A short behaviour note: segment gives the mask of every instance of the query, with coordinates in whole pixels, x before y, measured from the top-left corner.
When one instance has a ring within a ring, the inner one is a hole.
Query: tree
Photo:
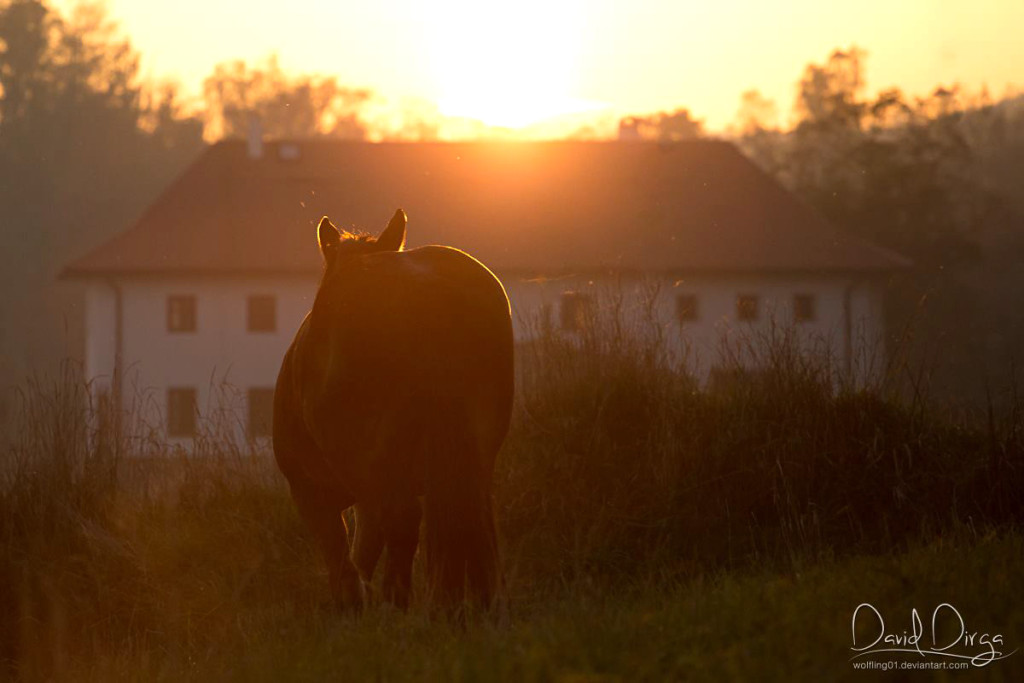
[[[275,55],[271,56],[263,64],[250,68],[243,60],[218,64],[204,83],[205,117],[207,125],[207,136],[212,139],[246,137],[254,120],[258,120],[263,133],[269,136],[287,138],[321,136],[355,139],[365,139],[367,131],[361,115],[372,94],[368,90],[347,88],[340,85],[336,77],[310,75],[288,76],[281,68]]]
[[[741,102],[733,128],[736,133],[741,136],[753,135],[760,131],[771,130],[775,129],[777,125],[778,113],[775,102],[767,98],[755,89],[744,92],[741,96]]]
[[[993,197],[978,185],[956,88],[938,88],[929,96],[911,101],[897,89],[884,90],[872,99],[865,95],[864,64],[866,53],[857,47],[833,51],[824,64],[808,64],[800,80],[795,106],[796,124],[788,133],[766,130],[758,120],[769,107],[755,92],[745,93],[740,112],[740,144],[755,161],[845,230],[904,253],[920,263],[947,264],[978,256],[977,233],[996,210]]]
[[[695,139],[703,136],[703,121],[693,118],[688,109],[682,108],[671,112],[661,112],[644,116],[630,116],[622,118],[619,124],[620,138],[625,139],[631,138],[669,142]]]
[[[397,105],[384,103],[367,116],[367,134],[372,140],[422,142],[436,140],[440,138],[445,121],[436,104],[423,99],[408,97],[400,100]]]
[[[65,16],[38,0],[0,1],[0,200],[4,209],[4,248],[0,254],[0,318],[19,322],[4,325],[6,335],[0,342],[0,389],[30,367],[78,352],[77,324],[64,316],[79,310],[74,290],[55,281],[62,265],[125,228],[166,184],[202,147],[200,123],[181,113],[171,87],[155,93],[138,80],[138,55],[99,6],[80,6]]]
[[[783,153],[785,136],[777,126],[778,114],[775,102],[765,97],[757,90],[748,90],[741,95],[741,103],[730,131],[737,136],[743,151],[759,166],[771,175],[778,177],[784,175],[786,160]]]
[[[0,7],[0,39],[4,48],[0,56],[0,81],[3,85],[3,97],[0,101],[0,123],[6,131],[13,131],[15,126],[26,123],[37,89],[43,82],[42,75],[49,66],[51,36],[57,28],[55,19],[43,4],[29,1],[11,3]]]
[[[802,125],[807,126],[859,128],[866,109],[866,103],[860,99],[864,87],[863,62],[867,53],[854,45],[847,50],[835,50],[824,65],[808,64],[800,82],[796,108]]]
[[[742,128],[738,142],[753,159],[844,231],[909,255],[917,268],[895,280],[888,306],[903,326],[913,314],[923,338],[942,341],[947,360],[941,376],[962,395],[978,386],[978,369],[997,343],[1005,349],[1018,348],[1024,333],[1024,318],[1008,316],[1004,302],[1024,290],[1018,266],[1024,251],[1024,227],[1007,200],[990,189],[1021,164],[1024,136],[1024,117],[1020,118],[1015,138],[1012,106],[994,107],[983,96],[970,106],[957,87],[938,87],[925,97],[909,97],[894,87],[872,96],[865,94],[864,51],[854,48],[834,51],[824,64],[811,64],[803,71],[794,108],[798,120],[790,131],[767,131],[758,125]],[[923,298],[930,303],[922,310],[917,310]],[[956,359],[968,359],[956,368]]]

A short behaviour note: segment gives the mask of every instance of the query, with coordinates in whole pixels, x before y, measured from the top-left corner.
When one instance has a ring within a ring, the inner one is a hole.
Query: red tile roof
[[[321,265],[314,232],[318,219],[326,213],[340,226],[377,232],[399,206],[409,214],[408,247],[437,242],[462,248],[497,270],[564,272],[612,267],[666,271],[884,271],[909,265],[897,254],[845,235],[755,167],[731,144],[715,140],[664,144],[641,142],[419,143],[368,143],[328,141],[265,144],[262,158],[250,159],[245,143],[232,141],[213,145],[154,202],[133,227],[69,266],[65,275],[105,275],[135,273],[317,273]],[[298,145],[299,157],[288,161],[280,151],[287,144]]]

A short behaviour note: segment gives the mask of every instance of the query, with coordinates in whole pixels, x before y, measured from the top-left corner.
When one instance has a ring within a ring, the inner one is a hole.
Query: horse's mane
[[[358,254],[361,248],[376,244],[377,238],[369,233],[361,232],[353,232],[346,230],[341,230],[340,235],[341,239],[335,250],[340,254],[346,254],[351,255]],[[325,262],[325,266],[321,280],[321,286],[326,279],[330,271],[329,264]]]
[[[351,232],[347,230],[343,230],[339,233],[341,238],[338,247],[339,253],[353,252],[365,246],[377,243],[377,238],[369,233],[359,232]]]

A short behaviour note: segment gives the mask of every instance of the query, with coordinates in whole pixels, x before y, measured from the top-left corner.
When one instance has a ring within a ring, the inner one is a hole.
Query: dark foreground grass
[[[464,629],[430,620],[417,610],[408,615],[377,607],[358,620],[339,617],[320,609],[297,615],[286,610],[241,614],[236,626],[220,641],[199,652],[111,653],[93,661],[73,663],[66,673],[75,680],[219,680],[270,681],[287,680],[576,681],[699,680],[715,681],[864,680],[866,673],[852,669],[850,623],[853,608],[865,601],[877,606],[897,633],[909,628],[912,607],[927,616],[943,601],[955,605],[971,629],[1003,634],[1008,652],[1024,642],[1024,618],[1019,596],[1024,540],[1014,531],[978,537],[965,528],[954,538],[938,540],[896,556],[855,557],[841,561],[821,561],[786,572],[735,572],[667,582],[642,582],[628,589],[577,586],[549,598],[514,604],[505,623],[480,618]],[[1024,652],[969,672],[930,672],[929,679],[947,680],[982,677],[988,681],[1017,681],[1024,675]]]
[[[73,367],[24,391],[20,429],[0,466],[0,673],[28,680],[411,679],[494,680],[720,678],[831,679],[851,674],[847,639],[852,608],[866,600],[897,616],[953,602],[976,627],[1004,632],[1009,649],[1021,640],[1021,523],[1024,518],[1024,424],[1019,404],[980,420],[943,413],[915,393],[907,401],[884,386],[848,386],[824,365],[798,353],[787,335],[767,339],[757,374],[735,373],[729,384],[704,391],[671,363],[656,333],[635,335],[594,325],[593,332],[572,340],[548,335],[520,353],[517,411],[498,465],[495,488],[508,600],[508,621],[472,620],[466,631],[415,609],[403,616],[375,606],[359,621],[330,614],[323,565],[270,458],[218,435],[216,424],[208,425],[191,456],[166,451],[142,422],[91,404]],[[1018,659],[1010,658],[985,671],[1021,673]]]

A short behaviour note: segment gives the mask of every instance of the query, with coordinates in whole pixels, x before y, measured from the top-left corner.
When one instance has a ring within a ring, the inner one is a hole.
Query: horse
[[[400,208],[378,237],[340,232],[326,216],[318,223],[317,238],[324,263],[315,299],[284,357],[275,388],[272,437],[276,461],[288,484],[299,514],[318,541],[326,561],[332,598],[339,609],[359,611],[367,601],[376,565],[387,549],[382,589],[384,599],[404,610],[410,603],[413,564],[423,519],[426,573],[432,601],[453,606],[469,600],[488,607],[494,603],[501,587],[492,487],[495,460],[509,428],[514,388],[512,323],[509,302],[503,285],[487,267],[463,251],[442,245],[405,250],[407,216]],[[344,511],[354,506],[355,532],[351,551]]]

